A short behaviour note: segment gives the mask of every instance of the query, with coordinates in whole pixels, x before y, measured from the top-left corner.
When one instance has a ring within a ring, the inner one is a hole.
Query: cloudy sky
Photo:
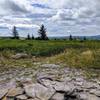
[[[0,35],[3,36],[7,36],[11,35],[12,27],[15,26],[16,26],[18,31],[21,36],[26,36],[28,33],[33,34],[36,36],[37,35],[37,31],[42,23],[43,24],[44,24],[47,29],[47,34],[50,36],[66,36],[70,34],[75,35],[100,35],[100,0],[0,0]]]

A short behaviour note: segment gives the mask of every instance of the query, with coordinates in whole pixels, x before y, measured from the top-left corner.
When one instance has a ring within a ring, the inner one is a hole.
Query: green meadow
[[[26,64],[26,66],[31,66],[33,62],[32,58],[28,58],[24,60],[22,59],[15,60],[10,58],[11,56],[17,53],[26,53],[31,56],[36,58],[36,61],[39,61],[51,63],[61,64],[67,67],[76,68],[87,69],[87,70],[91,69],[100,70],[100,41],[90,40],[83,41],[77,40],[78,41],[60,40],[48,40],[44,41],[40,40],[21,40],[5,39],[1,39],[0,42],[0,59],[4,58],[0,62],[2,67],[6,69],[7,68],[2,66],[6,64],[10,66],[12,64],[16,64],[20,66],[23,66],[21,65]]]

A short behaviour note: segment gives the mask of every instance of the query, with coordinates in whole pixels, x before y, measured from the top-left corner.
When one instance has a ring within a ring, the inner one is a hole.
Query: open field
[[[12,51],[16,53],[22,52],[27,53],[34,56],[50,56],[61,53],[62,52],[66,50],[67,49],[76,49],[77,52],[80,50],[78,49],[83,50],[90,49],[95,51],[100,49],[100,41],[82,41],[84,42],[80,41],[75,41],[59,40],[55,40],[43,41],[39,40],[41,41],[37,40],[39,41],[35,40],[0,40],[0,52],[8,51]]]
[[[0,40],[0,66],[2,70],[0,71],[3,71],[11,67],[12,66],[14,66],[14,68],[16,68],[15,66],[25,67],[33,66],[33,62],[51,63],[61,64],[61,65],[70,67],[75,68],[80,68],[88,70],[89,69],[93,70],[94,73],[94,69],[97,70],[96,73],[98,72],[99,74],[100,66],[100,41],[76,41],[58,40],[41,41],[37,40],[8,40],[4,39],[6,40]],[[17,53],[22,53],[26,53],[31,56],[28,58],[22,59],[18,59],[16,60],[11,58],[11,56]]]

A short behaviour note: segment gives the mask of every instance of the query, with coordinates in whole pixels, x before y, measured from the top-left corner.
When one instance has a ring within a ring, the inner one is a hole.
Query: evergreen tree
[[[41,26],[38,32],[39,33],[39,37],[37,37],[41,40],[48,40],[48,38],[46,34],[46,30],[44,26],[45,25],[41,25]]]
[[[34,41],[34,35],[32,33],[32,38]]]
[[[30,34],[27,35],[27,36],[28,41],[29,40],[31,39]]]
[[[73,38],[71,34],[70,33],[69,40],[73,40]]]
[[[13,39],[19,39],[19,35],[17,31],[16,26],[14,26],[13,29],[12,33],[13,35]]]
[[[87,40],[85,36],[83,39],[83,40]]]

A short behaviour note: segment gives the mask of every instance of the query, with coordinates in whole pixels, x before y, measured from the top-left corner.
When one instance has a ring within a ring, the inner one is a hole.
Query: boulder
[[[97,88],[97,84],[92,82],[87,82],[87,81],[83,84],[83,88],[89,89],[93,89]]]
[[[83,92],[81,93],[79,93],[77,97],[78,100],[88,100],[88,94]]]
[[[41,100],[37,98],[33,98],[35,99],[26,99],[29,100]]]
[[[68,84],[70,83],[66,84],[66,82],[53,81],[52,79],[48,78],[42,78],[37,81],[44,86],[49,88],[53,88],[57,91],[63,92],[70,93],[74,91],[75,87],[72,83]]]
[[[36,94],[35,96],[35,85],[33,84],[29,84],[31,85],[25,85],[24,87],[26,95],[29,97],[35,98]]]
[[[17,81],[19,84],[19,86],[23,87],[27,85],[33,84],[32,79],[30,78],[25,78],[21,77],[23,78],[17,79]]]
[[[75,87],[72,83],[68,84],[67,84],[63,82],[55,82],[55,85],[53,86],[57,92],[58,91],[69,93],[73,92],[75,89]]]

